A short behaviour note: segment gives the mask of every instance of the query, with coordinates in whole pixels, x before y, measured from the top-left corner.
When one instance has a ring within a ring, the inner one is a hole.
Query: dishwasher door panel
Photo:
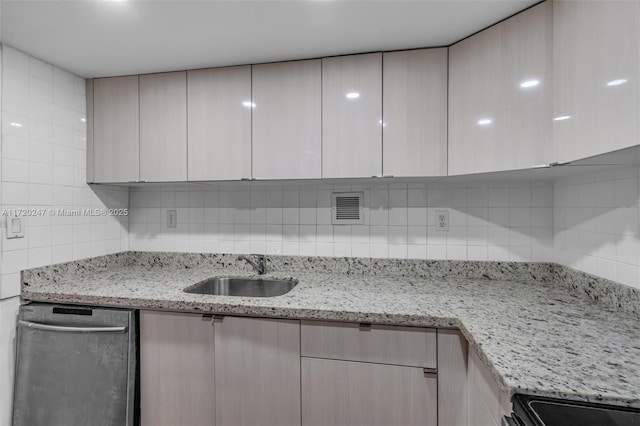
[[[48,319],[38,315],[21,315],[18,324],[18,367],[16,372],[13,420],[13,426],[119,426],[132,424],[131,370],[135,363],[135,353],[130,350],[131,340],[130,325],[126,320],[103,319],[97,309],[91,311],[96,315],[51,315]],[[125,311],[115,311],[126,314],[130,313]]]

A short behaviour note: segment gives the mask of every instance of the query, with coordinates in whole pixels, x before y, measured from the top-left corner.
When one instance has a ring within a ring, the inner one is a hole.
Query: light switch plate
[[[6,220],[6,227],[5,225],[6,233],[6,238],[9,239],[20,238],[24,238],[25,232],[25,218],[18,216],[5,216]]]

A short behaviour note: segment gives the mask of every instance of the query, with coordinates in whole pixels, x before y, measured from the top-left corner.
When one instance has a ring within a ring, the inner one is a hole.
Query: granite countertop
[[[181,290],[210,276],[250,276],[252,271],[232,256],[218,255],[189,256],[186,260],[177,254],[128,253],[23,271],[22,298],[34,301],[113,306],[270,317],[331,320],[417,326],[459,328],[504,390],[511,394],[516,392],[636,407],[640,407],[640,325],[636,313],[621,311],[590,299],[574,290],[553,281],[553,264],[512,264],[493,262],[400,262],[278,258],[270,259],[273,268],[265,277],[296,278],[300,283],[286,295],[270,298],[253,298],[188,294]]]

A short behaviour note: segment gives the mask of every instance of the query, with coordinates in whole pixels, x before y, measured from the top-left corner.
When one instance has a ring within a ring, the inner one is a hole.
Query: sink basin
[[[199,294],[253,297],[273,297],[282,295],[287,293],[295,287],[299,282],[295,280],[277,279],[212,277],[186,288],[183,292]]]

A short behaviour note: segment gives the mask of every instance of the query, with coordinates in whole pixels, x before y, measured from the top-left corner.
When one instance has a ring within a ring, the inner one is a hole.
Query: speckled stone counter
[[[290,293],[274,298],[253,298],[188,294],[181,290],[210,276],[247,276],[254,273],[248,266],[231,255],[207,255],[129,252],[23,271],[22,298],[37,301],[273,317],[333,320],[389,324],[459,328],[504,389],[511,394],[518,392],[640,407],[640,323],[634,311],[625,312],[588,298],[578,287],[579,275],[571,275],[572,284],[554,282],[560,274],[555,264],[533,263],[404,261],[365,259],[271,257],[268,277],[297,278],[300,282]]]

